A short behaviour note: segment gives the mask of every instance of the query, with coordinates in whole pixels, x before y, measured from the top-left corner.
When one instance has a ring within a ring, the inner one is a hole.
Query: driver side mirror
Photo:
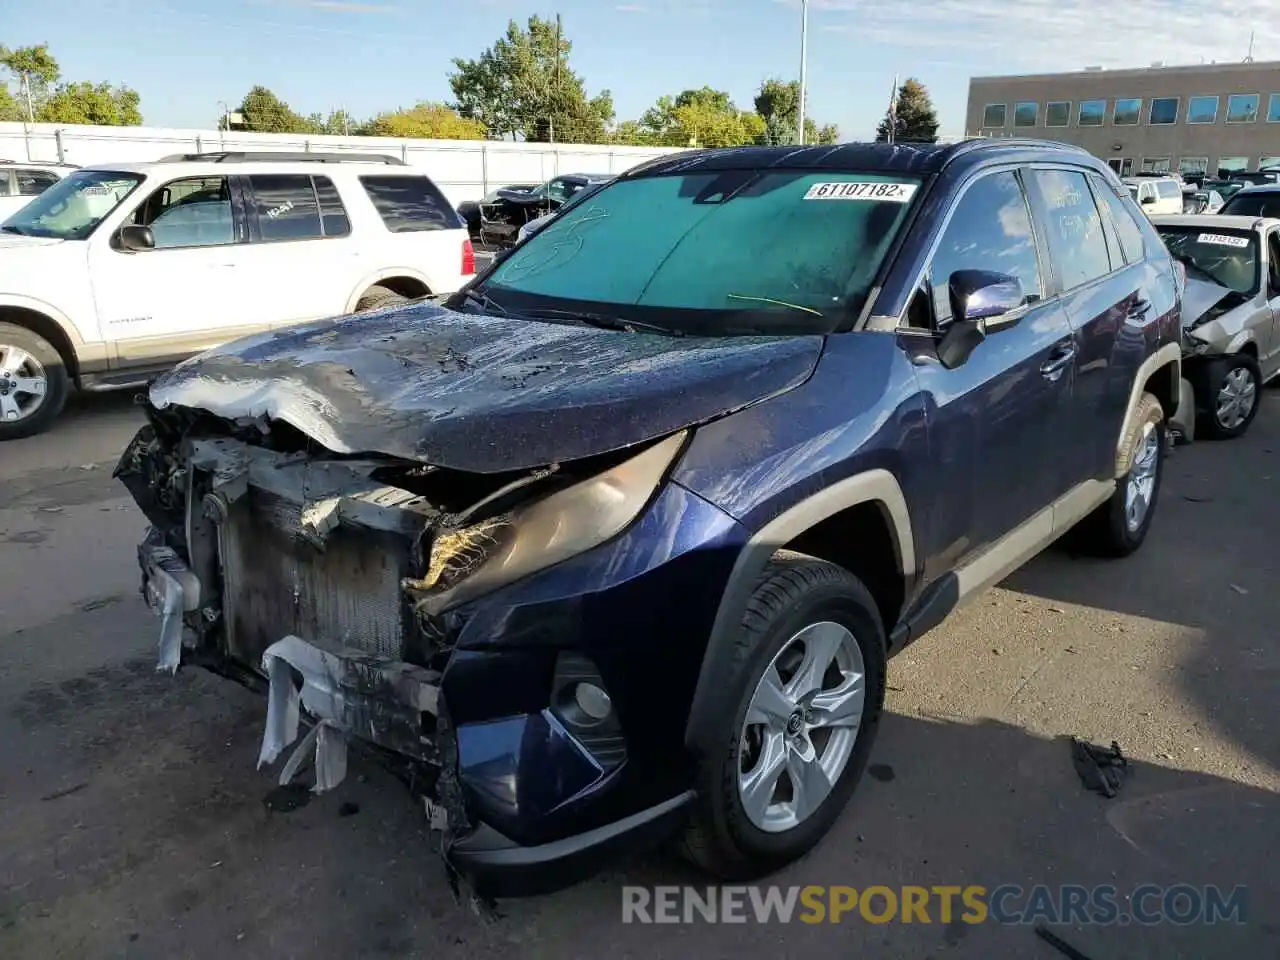
[[[948,283],[948,293],[953,319],[948,325],[937,347],[939,360],[947,369],[954,369],[962,365],[987,336],[1016,324],[1018,318],[1008,318],[1010,313],[1023,305],[1027,301],[1020,282],[1016,277],[996,272],[977,270],[960,270],[951,274]]]
[[[149,226],[133,225],[122,226],[117,235],[119,248],[126,251],[135,252],[154,249],[155,245],[154,233]]]
[[[1152,205],[1156,203],[1156,198],[1151,195],[1147,195],[1140,200],[1141,205]]]

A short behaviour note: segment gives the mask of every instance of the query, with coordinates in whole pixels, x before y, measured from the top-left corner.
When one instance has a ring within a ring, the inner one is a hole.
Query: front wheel
[[[61,355],[48,341],[24,327],[0,322],[0,441],[16,439],[37,434],[49,428],[62,410],[70,389],[70,380]]]
[[[731,665],[717,681],[736,692],[735,709],[725,715],[701,751],[696,810],[683,839],[683,853],[701,868],[726,879],[751,880],[772,872],[810,851],[830,829],[856,788],[872,748],[884,700],[885,637],[877,607],[862,582],[840,567],[803,555],[782,551],[767,567],[746,610]]]
[[[1236,354],[1208,363],[1202,382],[1207,406],[1202,422],[1202,430],[1210,439],[1232,439],[1242,436],[1248,429],[1258,410],[1261,379],[1260,369],[1253,357],[1247,354]]]

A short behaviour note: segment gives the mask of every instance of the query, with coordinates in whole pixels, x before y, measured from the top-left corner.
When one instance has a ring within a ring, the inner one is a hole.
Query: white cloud
[[[928,51],[949,50],[956,55],[981,53],[990,67],[982,73],[1051,72],[1082,69],[1090,64],[1111,67],[1144,67],[1158,61],[1171,65],[1243,60],[1248,52],[1249,29],[1256,30],[1254,57],[1259,60],[1280,58],[1280,18],[1275,15],[1274,0],[1235,0],[1228,17],[1197,0],[1131,0],[1127,3],[1109,5],[1093,0],[924,0],[917,4],[888,4],[880,0],[810,0],[811,22],[817,28],[847,35],[852,41]],[[777,0],[796,7],[800,0]]]

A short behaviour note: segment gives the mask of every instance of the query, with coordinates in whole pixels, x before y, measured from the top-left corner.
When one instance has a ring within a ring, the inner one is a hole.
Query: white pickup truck
[[[429,295],[454,292],[475,273],[475,257],[467,232],[452,205],[425,173],[381,155],[220,153],[178,156],[151,163],[102,165],[74,170],[0,223],[0,441],[36,434],[56,420],[72,387],[91,391],[137,386],[189,356],[241,336],[307,321],[378,308]]]

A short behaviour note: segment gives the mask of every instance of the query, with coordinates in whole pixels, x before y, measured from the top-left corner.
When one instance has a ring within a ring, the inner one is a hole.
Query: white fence
[[[465,200],[477,199],[493,188],[512,183],[538,183],[564,173],[620,173],[648,159],[674,152],[676,148],[648,148],[620,146],[408,139],[232,132],[224,134],[216,130],[0,123],[0,159],[19,161],[59,161],[83,166],[103,163],[155,161],[166,155],[227,150],[378,153],[392,155],[427,172],[455,205]]]

